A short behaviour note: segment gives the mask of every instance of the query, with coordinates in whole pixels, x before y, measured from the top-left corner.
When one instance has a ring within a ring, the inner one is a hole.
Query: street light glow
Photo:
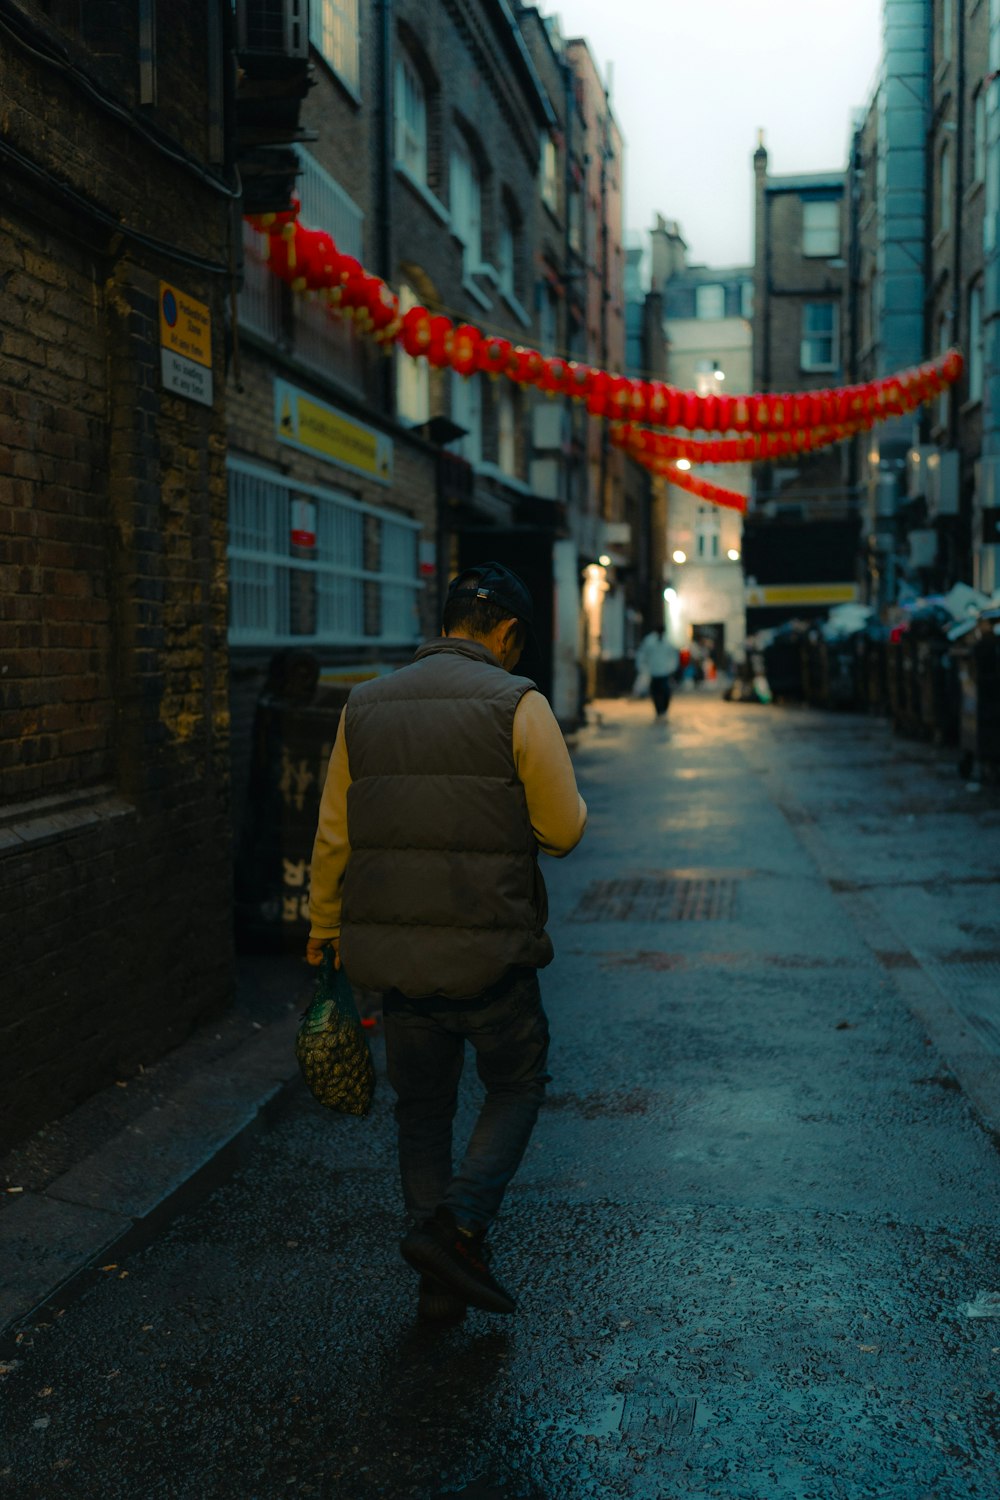
[[[739,561],[740,555],[738,550],[734,548],[728,550],[727,555],[730,561]]]
[[[690,460],[683,458],[677,460],[676,465],[677,469],[685,472],[690,470],[692,466]]]
[[[683,550],[677,549],[672,554],[672,558],[675,563],[682,564],[687,561],[687,555]]]
[[[668,586],[663,591],[663,597],[665,601],[670,602],[676,600],[677,596],[676,591],[672,586]]]
[[[610,565],[611,561],[610,555],[602,554],[599,558],[600,565],[606,567]]]

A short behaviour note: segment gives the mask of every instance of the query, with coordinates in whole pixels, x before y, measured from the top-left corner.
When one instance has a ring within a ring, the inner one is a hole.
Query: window
[[[230,640],[235,644],[272,646],[304,643],[355,645],[382,643],[408,644],[419,639],[417,542],[420,525],[410,520],[355,501],[336,490],[302,484],[251,463],[229,459]],[[311,539],[302,546],[303,533]]]
[[[803,308],[803,333],[801,347],[801,368],[806,371],[821,371],[837,369],[839,362],[839,310],[834,303],[806,303]]]
[[[415,65],[409,56],[404,53],[397,58],[395,88],[395,154],[397,163],[403,166],[417,182],[427,184],[427,111],[425,88]]]
[[[396,394],[397,414],[400,420],[410,425],[417,425],[428,420],[430,415],[430,371],[426,360],[413,358],[398,346],[396,351],[397,371]],[[399,294],[401,316],[418,304],[420,300],[409,285],[401,283]]]
[[[695,315],[698,319],[715,320],[725,318],[725,289],[722,285],[710,285],[697,286],[695,296]]]
[[[946,62],[951,59],[953,51],[953,5],[952,0],[942,0],[941,11],[941,59]]]
[[[541,352],[550,355],[555,353],[557,341],[557,295],[554,287],[546,278],[538,282],[539,344]]]
[[[951,219],[951,152],[949,144],[945,142],[940,151],[938,189],[939,193],[938,210],[938,228],[941,233],[950,229]]]
[[[754,306],[754,287],[752,281],[743,281],[740,287],[740,302],[741,316],[747,320],[752,319]]]
[[[498,243],[498,269],[500,291],[508,297],[516,297],[516,274],[517,228],[509,205],[505,202],[502,207]]]
[[[361,337],[353,321],[330,313],[322,301],[296,294],[292,301],[294,320],[293,336],[296,354],[326,374],[362,393],[364,361]],[[320,228],[330,233],[340,251],[363,261],[363,213],[341,186],[303,146],[295,145],[301,170],[297,188],[301,203],[302,221],[306,226]]]
[[[700,561],[715,561],[720,557],[721,547],[721,520],[718,509],[714,506],[702,505],[698,507],[695,524],[696,555]]]
[[[555,214],[558,209],[558,156],[555,143],[548,134],[543,133],[541,140],[540,176],[542,201]]]
[[[983,390],[984,342],[984,331],[982,313],[982,283],[976,283],[969,289],[968,308],[968,337],[969,353],[968,376],[968,393],[970,401],[982,400]]]
[[[452,446],[455,452],[470,463],[480,463],[482,456],[482,377],[476,376],[466,379],[453,370],[451,378],[451,413],[454,421],[466,429],[466,436],[456,440]]]
[[[833,258],[840,254],[840,203],[835,200],[804,200],[802,206],[802,252],[804,257]]]
[[[310,40],[313,46],[356,95],[360,92],[359,0],[313,0],[310,9]]]
[[[244,280],[238,296],[238,320],[241,327],[250,330],[275,343],[280,341],[284,333],[283,288],[281,281],[268,269],[266,253],[267,236],[257,233],[243,218],[242,229],[244,260]]]
[[[508,384],[499,389],[497,403],[498,427],[498,466],[503,473],[512,477],[516,476],[516,409],[514,393]]]
[[[451,221],[453,231],[463,243],[463,273],[466,277],[472,272],[478,270],[482,263],[482,194],[479,172],[470,146],[463,136],[459,135],[451,153]]]
[[[985,176],[986,162],[986,89],[984,85],[976,92],[973,103],[973,151],[972,180],[976,183],[982,182]]]

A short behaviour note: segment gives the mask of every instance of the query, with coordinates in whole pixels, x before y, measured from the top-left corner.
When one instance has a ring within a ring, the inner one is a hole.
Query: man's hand
[[[335,938],[324,940],[317,939],[310,937],[307,942],[305,958],[308,964],[315,966],[321,965],[324,955],[324,951],[328,948],[332,948],[333,954],[334,968],[339,970],[341,966],[339,951],[339,940]]]

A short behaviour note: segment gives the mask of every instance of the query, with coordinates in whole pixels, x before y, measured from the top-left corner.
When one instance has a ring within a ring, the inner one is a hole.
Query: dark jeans
[[[671,688],[669,676],[650,676],[650,692],[657,718],[662,717],[668,710],[671,698]]]
[[[432,1217],[439,1204],[449,1207],[459,1225],[476,1231],[486,1228],[498,1212],[504,1193],[525,1152],[545,1091],[549,1033],[535,969],[519,969],[479,1002],[411,1001],[394,991],[385,996],[384,1020],[389,1080],[395,1090],[400,1169],[406,1210],[415,1223]],[[458,1172],[453,1169],[452,1132],[466,1039],[475,1049],[477,1070],[487,1093]]]

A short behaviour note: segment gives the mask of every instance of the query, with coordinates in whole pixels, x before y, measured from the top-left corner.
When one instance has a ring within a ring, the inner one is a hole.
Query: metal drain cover
[[[731,878],[683,878],[675,876],[638,876],[624,879],[595,881],[588,885],[570,919],[576,922],[636,921],[643,922],[731,920],[734,914],[738,881]]]

